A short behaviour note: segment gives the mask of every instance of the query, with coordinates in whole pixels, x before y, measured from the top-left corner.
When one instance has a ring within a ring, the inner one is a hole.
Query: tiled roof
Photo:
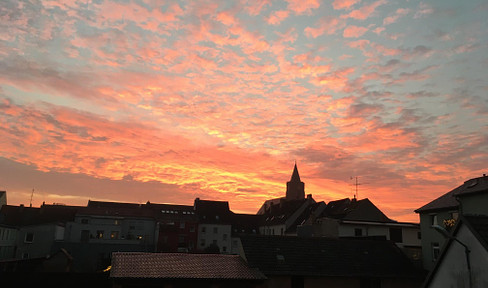
[[[266,275],[297,275],[302,276],[337,277],[421,277],[420,273],[399,249],[395,244],[389,241],[366,240],[335,239],[320,237],[309,238],[282,236],[260,236],[242,236],[241,241],[246,259],[250,267],[256,267]]]
[[[457,208],[459,205],[459,203],[456,199],[457,196],[461,196],[459,197],[476,193],[488,193],[488,176],[484,176],[482,177],[474,178],[469,180],[465,182],[461,185],[421,207],[415,210],[416,213],[421,213],[438,210]]]
[[[246,280],[262,280],[266,277],[257,270],[249,268],[243,260],[237,255],[201,254],[167,253],[151,253],[129,252],[116,252],[112,254],[112,262],[110,274],[110,278],[155,278],[178,279],[223,279]]]

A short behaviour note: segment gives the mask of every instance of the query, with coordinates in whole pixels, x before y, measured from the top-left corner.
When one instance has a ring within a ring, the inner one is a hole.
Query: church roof
[[[290,182],[301,182],[297,167],[296,163],[295,163],[293,172],[291,177]]]

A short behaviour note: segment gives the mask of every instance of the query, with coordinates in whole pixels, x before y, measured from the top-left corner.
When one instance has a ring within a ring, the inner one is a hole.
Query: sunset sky
[[[266,199],[284,196],[296,160],[306,194],[313,194],[314,200],[327,202],[354,196],[354,177],[359,176],[359,199],[368,198],[393,220],[418,222],[414,210],[468,180],[488,172],[488,1],[303,0],[179,1],[141,0],[112,2],[103,0],[37,1],[2,0],[0,4],[0,190],[6,190],[9,205],[29,204],[33,188],[32,206],[53,202],[85,206],[89,200],[168,203],[192,205],[194,199],[227,200],[234,212],[255,213]]]

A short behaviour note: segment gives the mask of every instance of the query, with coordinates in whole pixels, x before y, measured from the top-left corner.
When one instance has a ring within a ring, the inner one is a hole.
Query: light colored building
[[[488,216],[460,216],[459,221],[452,234],[446,238],[446,243],[432,271],[425,282],[423,287],[430,288],[459,287],[474,288],[483,288],[488,287]]]
[[[1,225],[0,223],[0,260],[8,259],[12,259],[15,257],[16,249],[16,245],[18,233],[18,229],[17,228],[6,225]]]
[[[437,198],[414,211],[419,214],[422,239],[422,249],[423,267],[428,270],[431,270],[439,256],[446,239],[431,227],[435,224],[443,227],[450,231],[454,226],[460,215],[467,214],[488,215],[488,178],[485,174],[481,177],[475,178],[466,181],[461,185]]]

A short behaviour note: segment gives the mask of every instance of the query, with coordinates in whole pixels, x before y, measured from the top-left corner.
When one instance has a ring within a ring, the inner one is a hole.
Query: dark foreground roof
[[[477,193],[488,193],[488,176],[484,175],[482,177],[474,178],[466,181],[461,185],[421,207],[415,210],[416,213],[422,213],[454,208],[458,208],[459,204],[455,197],[460,197]]]
[[[395,244],[389,241],[336,239],[314,237],[310,238],[279,236],[245,236],[241,237],[245,257],[250,267],[257,268],[266,275],[291,275],[325,277],[395,277],[422,278],[424,274],[417,270]]]
[[[239,255],[200,254],[164,253],[117,252],[112,254],[112,265],[110,273],[110,278],[126,278],[193,279],[218,279],[241,280],[263,280],[267,278],[257,270],[249,268]]]
[[[332,201],[328,203],[322,216],[338,219],[347,220],[369,221],[378,222],[396,222],[391,220],[367,198],[359,200],[346,198],[340,200]]]

